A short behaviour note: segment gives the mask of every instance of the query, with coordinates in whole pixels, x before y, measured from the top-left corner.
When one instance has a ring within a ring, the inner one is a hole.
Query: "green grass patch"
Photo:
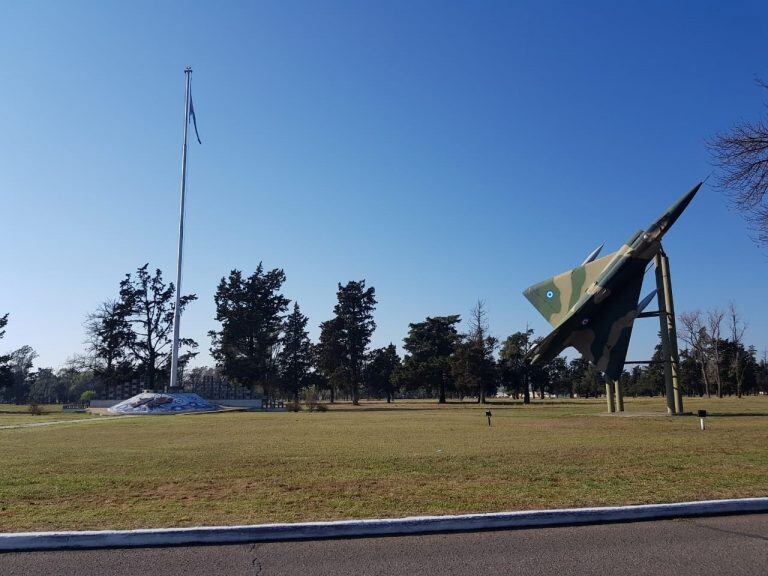
[[[656,502],[768,495],[768,398],[686,400],[686,410],[706,409],[713,415],[705,432],[699,430],[697,417],[665,417],[663,399],[626,399],[627,417],[602,416],[606,404],[597,400],[547,401],[528,406],[512,402],[492,404],[493,426],[489,428],[484,414],[487,407],[469,403],[434,404],[425,402],[365,403],[360,407],[340,405],[325,413],[233,413],[208,415],[137,417],[85,425],[0,430],[0,531],[157,527],[398,516]],[[658,416],[630,416],[656,412]]]

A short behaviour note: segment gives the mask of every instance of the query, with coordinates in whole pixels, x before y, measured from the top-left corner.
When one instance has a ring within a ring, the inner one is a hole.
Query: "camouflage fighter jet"
[[[661,251],[661,239],[688,205],[703,183],[699,183],[673,205],[645,231],[637,231],[618,251],[598,259],[602,246],[589,255],[581,266],[530,287],[524,291],[524,295],[555,329],[531,350],[529,357],[533,363],[550,361],[567,347],[574,347],[610,379],[617,380],[623,370],[634,320],[653,299],[655,291],[638,303],[644,275],[649,262]]]

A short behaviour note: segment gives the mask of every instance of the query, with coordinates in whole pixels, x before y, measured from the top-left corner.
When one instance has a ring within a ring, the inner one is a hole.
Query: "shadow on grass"
[[[422,407],[410,407],[403,405],[399,405],[393,404],[386,407],[358,405],[358,406],[339,404],[327,404],[329,413],[334,412],[400,412],[433,411],[438,410],[440,405],[436,404]]]
[[[723,417],[768,417],[768,412],[745,412],[739,413],[717,412],[709,412],[708,410],[707,417],[725,418]]]
[[[356,406],[348,402],[332,403],[325,404],[330,412],[376,412],[399,411],[432,411],[449,408],[454,409],[461,407],[474,407],[486,409],[497,407],[525,407],[523,400],[502,400],[494,399],[488,401],[484,404],[472,401],[449,400],[442,404],[436,402],[403,400],[389,404],[381,403],[368,404],[362,403]],[[533,401],[526,406],[533,408],[542,408],[560,406],[582,407],[596,403],[592,398],[587,401]]]
[[[4,415],[35,415],[33,416],[45,415],[60,414],[60,411],[52,411],[42,410],[37,413],[32,413],[27,409],[21,409],[17,410],[0,410],[0,418]]]

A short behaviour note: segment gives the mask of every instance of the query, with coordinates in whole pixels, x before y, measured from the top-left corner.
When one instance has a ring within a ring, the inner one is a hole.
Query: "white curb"
[[[388,536],[445,532],[459,532],[637,521],[701,516],[768,512],[768,498],[737,499],[629,506],[603,507],[442,516],[411,517],[396,519],[379,519],[230,526],[126,530],[0,533],[0,552],[20,551],[172,546],[185,545],[218,544],[354,537]]]

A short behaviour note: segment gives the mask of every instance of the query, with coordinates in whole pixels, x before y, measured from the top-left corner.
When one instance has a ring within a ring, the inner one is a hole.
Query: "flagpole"
[[[179,388],[178,379],[178,360],[181,286],[182,280],[182,270],[184,223],[187,156],[188,132],[190,109],[190,84],[192,69],[188,67],[184,70],[186,77],[185,106],[185,116],[182,155],[182,165],[180,191],[180,204],[178,238],[178,250],[175,301],[173,321],[173,334],[170,381],[169,387],[172,392]]]

